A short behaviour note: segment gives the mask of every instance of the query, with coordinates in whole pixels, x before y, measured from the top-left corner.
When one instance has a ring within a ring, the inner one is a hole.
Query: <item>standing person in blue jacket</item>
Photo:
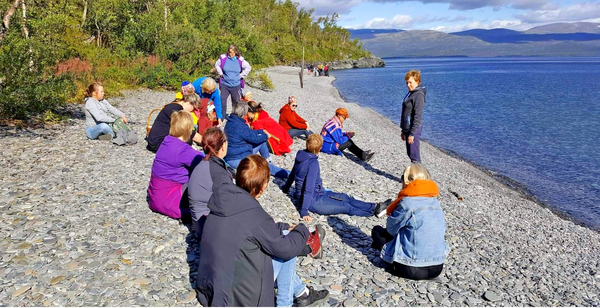
[[[368,162],[373,157],[374,153],[370,151],[364,151],[357,146],[351,139],[355,133],[351,131],[347,132],[342,131],[344,121],[349,117],[348,111],[344,108],[338,108],[336,111],[336,115],[327,122],[325,124],[322,129],[321,134],[323,138],[323,146],[321,150],[322,152],[330,154],[342,155],[343,150],[347,149],[363,161]]]
[[[412,70],[405,75],[405,79],[408,90],[409,91],[405,97],[402,104],[401,121],[400,126],[402,130],[401,138],[406,144],[407,154],[411,160],[411,162],[421,162],[420,151],[420,142],[422,130],[423,116],[424,107],[426,100],[426,88],[420,85],[421,83],[421,76],[420,71]]]
[[[218,124],[221,125],[223,117],[222,109],[221,104],[221,98],[220,91],[217,87],[216,83],[213,78],[207,77],[202,77],[195,80],[192,84],[194,88],[196,93],[202,98],[206,98],[212,101],[215,107],[216,115],[218,120]]]
[[[252,130],[244,120],[244,116],[248,116],[248,118],[253,118],[255,110],[249,111],[249,104],[243,101],[239,101],[234,104],[232,112],[225,126],[224,130],[229,143],[227,154],[224,159],[232,168],[236,168],[242,159],[252,154],[260,153],[261,156],[268,160],[270,156],[267,140],[273,136],[265,130]],[[276,166],[269,162],[268,164],[270,169],[271,175],[281,178],[287,178],[289,171]]]
[[[342,193],[337,193],[324,189],[320,175],[320,166],[318,160],[318,154],[323,144],[323,138],[316,134],[312,134],[307,138],[305,150],[298,151],[293,168],[283,188],[284,193],[288,192],[293,182],[295,181],[295,195],[300,194],[302,207],[300,213],[304,222],[312,222],[309,211],[322,215],[326,215],[345,214],[359,216],[380,216],[386,209],[392,200],[390,199],[381,203],[369,203],[357,200],[352,197]]]
[[[220,82],[220,88],[222,115],[227,115],[227,100],[231,94],[232,104],[240,100],[241,96],[241,91],[244,87],[244,78],[248,75],[251,70],[251,66],[241,55],[239,50],[236,45],[233,44],[229,46],[227,54],[222,54],[216,62],[214,66],[218,73],[221,77]]]

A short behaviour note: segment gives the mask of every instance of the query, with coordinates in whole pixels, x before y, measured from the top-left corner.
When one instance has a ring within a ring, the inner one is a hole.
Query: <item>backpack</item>
[[[222,72],[227,58],[227,56],[226,54],[222,54],[220,57],[221,62],[220,66]],[[240,71],[243,71],[243,57],[239,56],[238,55],[238,60],[240,67]],[[245,82],[243,78],[240,79],[242,89],[245,88]],[[222,82],[223,77],[221,76],[219,80],[220,85]]]
[[[121,145],[132,144],[136,144],[138,139],[137,132],[128,127],[120,118],[113,122],[112,128],[117,137],[112,140],[114,144]]]

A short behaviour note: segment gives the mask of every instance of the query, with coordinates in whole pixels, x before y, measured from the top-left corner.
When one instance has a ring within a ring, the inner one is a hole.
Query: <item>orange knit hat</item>
[[[336,109],[336,115],[340,115],[346,117],[344,118],[349,118],[349,115],[347,109],[343,108],[340,108]]]

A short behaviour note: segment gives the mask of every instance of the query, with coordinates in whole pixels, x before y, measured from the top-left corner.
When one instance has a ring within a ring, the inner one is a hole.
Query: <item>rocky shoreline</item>
[[[0,191],[0,304],[7,306],[198,306],[193,287],[197,270],[198,243],[185,226],[176,221],[150,211],[145,200],[153,154],[145,150],[143,140],[134,146],[118,147],[106,142],[86,140],[82,115],[78,112],[66,125],[53,128],[22,130],[0,126],[0,176],[3,185]],[[323,259],[300,258],[300,277],[318,289],[325,288],[331,292],[327,306],[600,306],[600,233],[562,219],[463,160],[448,155],[428,144],[422,144],[423,161],[440,187],[440,200],[446,216],[448,243],[452,249],[442,274],[437,280],[416,282],[395,277],[386,272],[377,251],[370,248],[370,229],[376,225],[385,225],[385,219],[343,216],[312,216],[327,229]],[[346,107],[351,115],[344,128],[357,132],[355,140],[360,147],[378,152],[368,165],[351,157],[319,155],[324,186],[367,201],[379,201],[395,197],[401,187],[399,176],[408,161],[399,137],[400,131],[389,119],[369,109],[344,101],[331,84],[333,77],[306,77],[303,90],[299,88],[298,68],[275,67],[266,69],[276,88],[271,93],[252,88],[255,100],[263,102],[270,115],[277,119],[279,109],[290,95],[298,96],[299,112],[317,131],[338,107]],[[172,100],[174,92],[141,90],[125,92],[125,96],[108,98],[133,121],[132,127],[143,137],[148,112]],[[298,223],[300,218],[292,200],[278,188],[282,181],[273,179],[260,202],[276,221]],[[296,151],[303,149],[303,140],[296,140],[290,155],[272,158],[275,164],[291,169]],[[452,192],[464,197],[461,202]]]

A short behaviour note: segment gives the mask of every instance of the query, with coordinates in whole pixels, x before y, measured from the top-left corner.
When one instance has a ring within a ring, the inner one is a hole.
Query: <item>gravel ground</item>
[[[119,147],[107,142],[86,140],[83,113],[78,113],[67,125],[48,129],[24,130],[1,127],[0,180],[0,306],[198,306],[192,286],[195,279],[198,245],[185,226],[176,221],[150,211],[145,198],[153,156],[142,141],[133,146]],[[298,272],[303,279],[318,289],[325,288],[331,292],[328,306],[600,306],[600,234],[558,217],[549,210],[527,199],[466,162],[449,156],[425,143],[422,147],[423,160],[440,187],[440,201],[445,211],[447,223],[447,241],[452,249],[442,275],[435,280],[418,282],[397,278],[386,272],[377,251],[369,248],[371,227],[385,224],[385,219],[338,216],[312,216],[327,229],[323,259],[301,258]],[[369,164],[361,163],[351,156],[320,155],[321,171],[325,187],[350,194],[359,199],[376,202],[395,197],[401,188],[399,177],[408,160],[396,126],[386,118],[368,109],[344,102],[331,84],[333,77],[307,77],[304,90],[299,88],[297,69],[286,67],[268,69],[276,90],[271,93],[253,89],[255,100],[263,102],[274,119],[290,94],[298,97],[299,113],[308,120],[314,130],[318,130],[338,107],[346,107],[351,115],[344,128],[357,131],[355,141],[360,147],[378,152]],[[149,111],[170,101],[175,93],[141,90],[108,100],[125,112],[140,136],[145,136],[145,122]],[[292,200],[279,189],[280,180],[273,180],[260,202],[277,221],[298,223],[300,218]],[[277,165],[292,168],[296,151],[303,148],[304,141],[296,139],[291,155],[272,158]],[[453,191],[465,198],[462,202],[449,191]]]

